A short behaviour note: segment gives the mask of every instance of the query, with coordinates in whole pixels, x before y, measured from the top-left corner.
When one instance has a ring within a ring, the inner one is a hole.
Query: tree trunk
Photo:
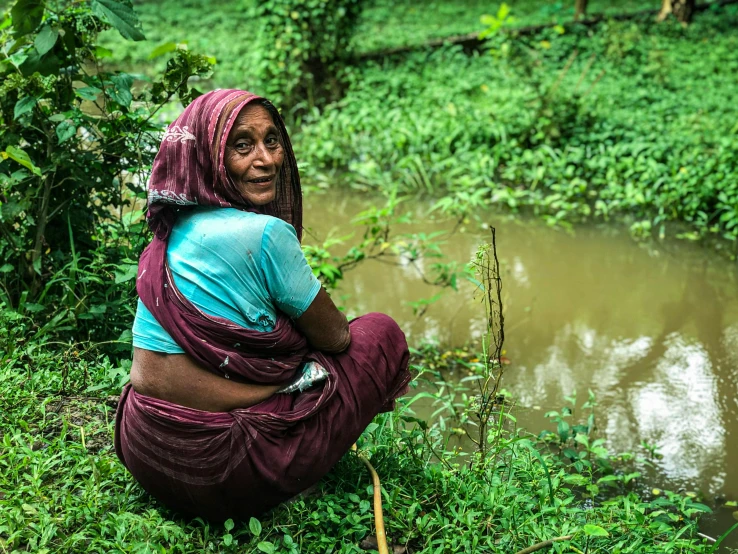
[[[691,20],[695,7],[695,0],[662,0],[662,5],[661,10],[657,18],[658,21],[662,21],[667,18],[669,14],[672,14],[684,25],[688,24]]]
[[[575,0],[575,10],[574,19],[578,20],[586,15],[587,7],[588,0]]]

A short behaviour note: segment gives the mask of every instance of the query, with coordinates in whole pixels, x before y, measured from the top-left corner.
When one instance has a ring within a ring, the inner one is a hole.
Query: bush
[[[361,7],[361,0],[277,0],[257,4],[256,13],[261,18],[262,37],[257,46],[263,50],[259,73],[268,97],[280,105],[289,106],[293,109],[299,105],[310,108],[319,103],[338,98],[345,69],[345,63],[349,57],[349,45]]]
[[[97,46],[98,33],[113,26],[127,39],[144,39],[130,5],[114,0],[93,0],[90,4],[68,1],[49,6],[42,2],[19,0],[4,21],[0,37],[4,52],[0,72],[0,157],[0,255],[2,259],[0,300],[7,308],[23,312],[53,314],[56,326],[84,332],[101,331],[96,337],[103,340],[121,332],[120,318],[129,323],[130,311],[116,309],[123,303],[129,303],[135,260],[143,242],[144,225],[131,202],[145,197],[144,182],[157,149],[162,126],[153,118],[159,108],[176,97],[185,104],[198,93],[187,85],[191,75],[207,75],[212,60],[178,49],[169,60],[166,71],[155,83],[136,82],[136,75],[106,71],[101,64],[109,52]],[[103,314],[116,307],[113,321]],[[90,321],[78,328],[79,319]]]

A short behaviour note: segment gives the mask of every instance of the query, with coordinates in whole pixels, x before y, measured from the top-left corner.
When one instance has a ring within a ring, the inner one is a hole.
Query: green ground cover
[[[130,477],[113,453],[112,434],[117,393],[128,372],[94,351],[66,348],[61,360],[59,346],[27,343],[24,336],[29,320],[1,321],[0,341],[5,352],[0,363],[0,551],[46,553],[109,552],[171,553],[202,552],[357,553],[363,540],[372,535],[371,482],[363,464],[352,454],[347,454],[310,497],[297,500],[255,521],[219,524],[184,518],[157,504]],[[556,543],[550,551],[601,553],[709,553],[709,546],[697,536],[696,516],[707,508],[687,497],[668,493],[646,501],[632,491],[632,477],[622,471],[606,474],[593,470],[610,457],[598,443],[568,441],[585,463],[579,470],[545,448],[539,455],[535,437],[515,428],[511,418],[490,433],[491,452],[483,463],[455,451],[445,452],[445,435],[437,424],[428,426],[414,419],[407,399],[395,413],[378,417],[360,440],[360,447],[371,459],[382,478],[387,534],[396,545],[408,548],[407,552],[514,552],[544,540],[572,534],[573,538]],[[416,370],[439,369],[470,357],[462,351],[444,354],[429,350],[415,358]],[[450,425],[453,410],[463,410],[462,391],[453,394],[433,393]],[[609,493],[605,499],[586,499],[601,489]],[[425,375],[435,381],[441,374],[432,372]]]
[[[163,70],[164,60],[152,61],[150,55],[157,46],[170,42],[186,42],[190,49],[216,57],[220,66],[213,80],[217,87],[244,87],[258,79],[262,30],[257,16],[256,3],[252,0],[224,1],[186,0],[179,2],[162,0],[154,2],[139,1],[134,3],[148,41],[135,43],[127,42],[114,31],[104,34],[102,43],[113,51],[113,60],[128,67],[140,68],[152,74]],[[360,16],[352,44],[357,53],[422,44],[428,40],[483,30],[484,26],[480,21],[481,16],[497,9],[497,5],[480,0],[418,2],[414,0],[399,2],[377,0],[367,3]],[[573,3],[553,2],[543,3],[538,0],[513,0],[509,2],[515,16],[514,27],[569,21],[573,18]],[[591,15],[628,13],[644,9],[643,4],[632,0],[593,0],[588,10]]]

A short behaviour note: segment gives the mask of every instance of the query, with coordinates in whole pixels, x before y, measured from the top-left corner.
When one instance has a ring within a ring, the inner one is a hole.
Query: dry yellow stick
[[[377,543],[377,547],[379,554],[389,554],[383,516],[380,481],[378,475],[368,459],[358,452],[356,444],[354,444],[351,449],[356,453],[358,457],[367,467],[372,477],[374,497],[374,509],[375,523]]]

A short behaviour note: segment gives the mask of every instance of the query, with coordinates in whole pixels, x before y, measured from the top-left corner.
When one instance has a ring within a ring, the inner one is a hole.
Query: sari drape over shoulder
[[[280,315],[272,332],[249,330],[225,319],[202,313],[177,290],[167,264],[167,241],[178,211],[196,206],[212,205],[258,211],[245,203],[222,166],[225,140],[237,114],[248,102],[260,99],[246,91],[220,90],[197,98],[167,130],[155,161],[149,185],[149,222],[155,237],[141,256],[137,283],[138,295],[160,324],[198,365],[222,376],[256,384],[279,384],[294,376],[303,362],[313,359],[325,367],[330,375],[321,385],[301,393],[276,395],[250,408],[214,413],[189,408],[136,393],[129,385],[124,388],[117,413],[115,443],[119,458],[143,487],[162,502],[180,511],[213,519],[254,516],[291,497],[318,481],[349,448],[377,413],[394,409],[394,400],[404,392],[409,381],[407,344],[403,333],[392,319],[382,314],[368,314],[350,322],[351,345],[345,352],[332,356],[313,351],[288,317]],[[301,238],[302,214],[299,175],[285,127],[275,109],[267,104],[286,151],[275,201],[257,210],[292,223]]]

